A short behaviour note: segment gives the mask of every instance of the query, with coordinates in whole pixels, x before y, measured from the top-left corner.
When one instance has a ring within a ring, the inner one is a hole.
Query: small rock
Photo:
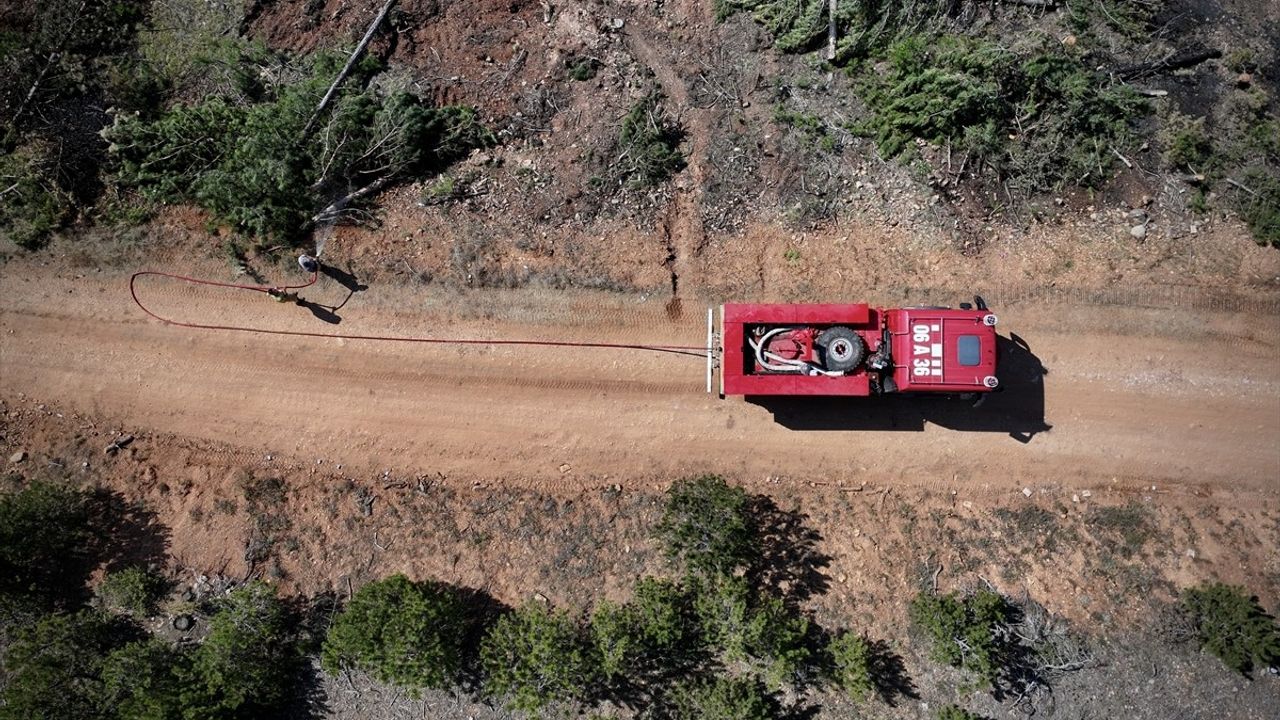
[[[1251,73],[1244,72],[1239,74],[1236,79],[1236,83],[1240,88],[1249,87],[1253,81],[1253,77]]]
[[[564,463],[559,466],[559,471],[563,474],[567,473],[571,470],[571,466],[567,463]]]
[[[844,573],[840,573],[837,577],[837,581],[841,584],[846,583],[847,577]]]
[[[625,25],[625,20],[621,18],[613,18],[610,22],[610,26],[613,30],[617,31],[623,29]]]
[[[1080,493],[1082,498],[1087,498],[1091,497],[1091,491],[1087,490],[1085,490]]]
[[[1195,559],[1197,556],[1197,552],[1193,549],[1188,549],[1185,554],[1188,558]]]
[[[23,450],[19,450],[11,455],[9,458],[10,463],[14,463],[15,464],[24,462],[27,458],[27,453]]]
[[[173,627],[180,631],[186,631],[191,629],[194,624],[194,619],[189,615],[179,615],[173,619]]]
[[[1072,502],[1076,503],[1080,502],[1080,496],[1077,494],[1072,493]]]
[[[1136,225],[1130,228],[1130,235],[1136,239],[1141,239],[1145,238],[1147,231],[1146,224],[1141,225]]]
[[[1029,488],[1023,488],[1022,492],[1024,496],[1029,498],[1032,494],[1032,490]]]
[[[962,501],[962,506],[967,509],[971,509],[973,505],[971,501]]]
[[[1078,41],[1077,37],[1073,34],[1069,34],[1062,39],[1062,44],[1067,47],[1074,47]]]
[[[534,598],[540,602],[545,604],[549,604],[549,598],[540,592],[534,593]]]

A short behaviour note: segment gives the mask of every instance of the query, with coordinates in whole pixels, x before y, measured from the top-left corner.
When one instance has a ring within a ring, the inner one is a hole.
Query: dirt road
[[[6,303],[0,312],[0,392],[118,421],[128,428],[226,442],[251,456],[270,452],[341,463],[367,471],[422,471],[564,491],[607,483],[659,483],[674,476],[713,470],[754,484],[779,475],[793,481],[893,483],[1003,491],[1043,481],[1082,485],[1216,485],[1275,488],[1280,479],[1280,327],[1274,302],[1228,302],[1217,308],[1187,298],[1142,299],[1145,306],[1056,302],[1002,293],[1001,331],[1020,335],[1032,352],[1015,348],[1002,373],[1009,390],[976,410],[940,401],[854,401],[766,407],[704,394],[701,359],[636,352],[414,345],[185,330],[147,319],[129,300],[126,274],[59,275],[11,262],[0,281]],[[704,338],[703,315],[687,300],[684,315],[672,320],[664,299],[526,291],[455,294],[436,289],[374,287],[354,293],[334,315],[269,301],[262,295],[147,280],[140,293],[154,309],[176,319],[334,332],[496,338],[555,338],[696,344]],[[350,292],[326,277],[304,297],[336,307]]]

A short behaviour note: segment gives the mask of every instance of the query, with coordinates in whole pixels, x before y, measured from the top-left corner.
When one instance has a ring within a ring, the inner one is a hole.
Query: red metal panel
[[[724,318],[726,323],[734,322],[738,323],[782,325],[797,324],[830,325],[835,324],[855,326],[868,324],[870,318],[870,310],[868,304],[725,304],[724,309]]]
[[[889,311],[887,323],[890,331],[894,361],[894,379],[902,392],[981,392],[991,390],[983,384],[984,377],[996,375],[996,334],[994,328],[984,325],[981,318],[988,312],[975,310],[950,310],[909,309]],[[980,363],[975,366],[961,366],[958,357],[958,339],[960,335],[974,335],[980,338]]]

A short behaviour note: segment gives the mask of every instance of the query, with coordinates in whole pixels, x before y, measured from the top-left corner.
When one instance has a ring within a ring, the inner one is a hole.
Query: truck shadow
[[[1000,391],[988,395],[975,407],[972,402],[949,398],[886,395],[861,398],[826,397],[746,397],[747,402],[764,408],[773,414],[775,422],[789,429],[804,431],[922,431],[927,423],[962,432],[1004,432],[1020,442],[1029,443],[1035,434],[1052,429],[1045,421],[1044,388],[1049,371],[1020,336],[998,337]]]

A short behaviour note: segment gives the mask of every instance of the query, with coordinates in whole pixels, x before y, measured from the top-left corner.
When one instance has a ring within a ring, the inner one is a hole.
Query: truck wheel
[[[815,344],[820,352],[820,357],[823,367],[829,371],[842,372],[854,369],[862,362],[866,354],[866,345],[862,337],[848,327],[836,326],[823,331],[816,339]]]

